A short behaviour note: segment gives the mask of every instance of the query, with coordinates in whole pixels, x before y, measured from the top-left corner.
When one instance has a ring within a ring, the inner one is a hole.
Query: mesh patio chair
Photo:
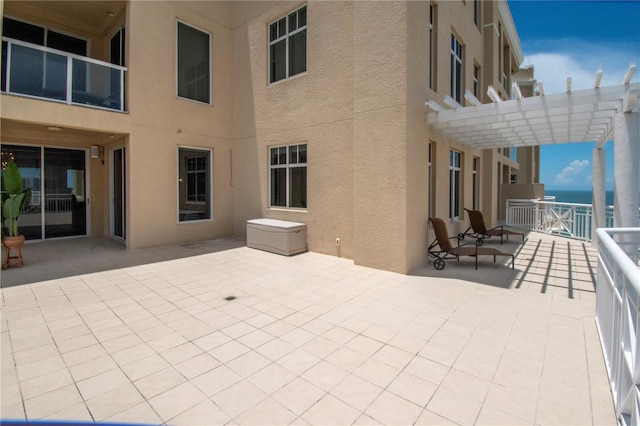
[[[465,232],[458,235],[458,239],[461,241],[468,235],[469,235],[475,238],[478,245],[483,245],[485,239],[495,236],[500,236],[500,244],[503,244],[503,239],[505,235],[509,238],[509,235],[520,235],[522,238],[522,242],[524,242],[524,233],[510,230],[502,226],[497,226],[493,228],[487,229],[482,213],[478,210],[470,210],[465,208],[465,210],[468,214],[470,221],[470,226]]]
[[[459,261],[460,256],[471,256],[475,258],[475,269],[478,269],[478,256],[485,255],[492,255],[495,263],[497,256],[511,257],[511,267],[514,268],[514,263],[515,257],[513,254],[504,252],[494,248],[482,247],[477,242],[460,245],[460,240],[456,237],[449,237],[446,223],[440,218],[429,218],[430,222],[432,223],[436,238],[428,247],[428,253],[430,257],[434,258],[434,265],[435,269],[440,270],[444,269],[446,259],[455,259]],[[457,240],[458,245],[454,247],[450,241],[454,239]]]

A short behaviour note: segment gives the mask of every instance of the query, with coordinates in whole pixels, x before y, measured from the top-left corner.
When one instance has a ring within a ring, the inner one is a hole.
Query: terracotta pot
[[[21,248],[25,241],[24,235],[20,235],[16,236],[2,236],[2,244],[5,248],[6,254],[5,260],[3,265],[3,269],[9,268],[8,267],[11,259],[17,259],[19,268],[23,266],[23,260],[21,250]],[[17,256],[11,256],[11,250],[15,250],[17,252]]]

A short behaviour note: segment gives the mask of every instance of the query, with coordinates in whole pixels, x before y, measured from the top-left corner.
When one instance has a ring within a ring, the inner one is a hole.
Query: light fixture
[[[596,88],[596,89],[600,87],[600,84],[603,76],[603,72],[600,68],[597,72],[595,77],[594,88]]]
[[[454,109],[462,108],[462,105],[455,100],[455,99],[448,95],[446,95],[444,99],[444,103]]]
[[[62,128],[57,126],[49,126],[48,125],[47,130],[55,132],[59,132],[62,131]]]
[[[107,14],[109,17],[113,17],[114,16],[114,12],[110,11],[108,11]]]
[[[636,70],[636,66],[635,62],[632,62],[630,65],[628,70],[624,77],[623,83],[624,85],[628,85],[633,77],[633,74],[634,76]]]
[[[492,87],[494,86],[489,86],[487,90],[487,94],[491,100],[495,103],[499,103],[503,101],[502,100],[499,95],[497,91]]]
[[[429,101],[425,102],[425,106],[436,112],[444,111],[446,109],[440,105],[436,102],[432,100],[427,100]]]
[[[100,146],[96,145],[92,145],[91,148],[91,158],[96,159],[96,158],[100,158]]]
[[[482,104],[475,96],[471,91],[467,89],[464,96],[466,100],[470,103],[475,106],[478,106]]]
[[[537,82],[538,91],[540,96],[544,96],[545,95],[544,90],[544,84],[542,80]]]
[[[566,82],[566,91],[567,93],[571,93],[572,85],[572,80],[571,76],[568,76]]]

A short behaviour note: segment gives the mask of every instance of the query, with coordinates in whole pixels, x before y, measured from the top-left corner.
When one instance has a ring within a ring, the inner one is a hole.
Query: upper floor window
[[[297,144],[293,145],[274,147],[270,148],[270,206],[275,207],[282,207],[307,208],[307,144]]]
[[[481,0],[474,0],[474,22],[477,27],[480,28],[481,12]]]
[[[307,20],[306,5],[283,17],[269,25],[269,79],[270,83],[278,81],[306,71],[307,69],[307,43],[306,38]]]
[[[462,45],[453,34],[451,37],[451,97],[461,104],[463,103],[463,93],[464,89],[463,84],[463,56]]]
[[[437,10],[435,5],[431,4],[429,12],[430,13],[429,20],[429,88],[436,91],[436,80],[437,58],[437,48],[436,37],[437,33],[436,24],[436,14]]]
[[[177,93],[178,97],[189,99],[205,103],[210,103],[211,99],[210,86],[210,35],[186,24],[179,22],[177,24]]]
[[[480,72],[480,66],[474,63],[473,89],[473,93],[476,98],[480,99],[480,79],[481,81]]]

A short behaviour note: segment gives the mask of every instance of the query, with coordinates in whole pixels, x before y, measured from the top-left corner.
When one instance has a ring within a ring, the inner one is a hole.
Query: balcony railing
[[[125,112],[125,76],[126,68],[89,58],[25,42],[2,37],[2,91],[6,93],[104,109]]]
[[[561,203],[550,201],[542,201],[535,199],[511,199],[506,201],[506,225],[577,239],[589,241],[592,239],[593,225],[593,209],[591,204]],[[605,227],[614,227],[614,222],[613,206],[608,206],[605,212]]]
[[[640,425],[640,349],[638,345],[640,312],[640,273],[637,248],[640,244],[640,228],[613,228],[611,229],[597,229],[598,241],[598,272],[596,286],[596,322],[599,333],[614,402],[617,420],[620,425]]]

